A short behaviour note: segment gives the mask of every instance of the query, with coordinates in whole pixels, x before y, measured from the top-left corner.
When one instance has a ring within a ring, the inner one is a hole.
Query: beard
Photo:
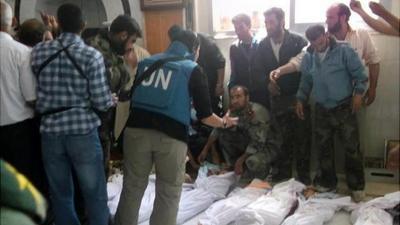
[[[123,41],[118,41],[110,39],[110,45],[113,50],[117,55],[122,56],[124,55],[126,51],[125,47],[127,42],[127,40]]]
[[[338,33],[336,32],[340,31],[341,27],[341,25],[339,21],[336,22],[338,23],[335,23],[332,27],[328,27],[329,34],[330,33]]]
[[[275,28],[268,30],[267,28],[267,36],[272,37],[270,38],[274,38],[280,35],[281,31],[278,27],[275,27]]]

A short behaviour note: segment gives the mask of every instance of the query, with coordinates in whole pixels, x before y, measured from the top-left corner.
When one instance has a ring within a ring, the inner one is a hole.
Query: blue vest
[[[177,121],[187,126],[190,124],[190,108],[189,81],[193,70],[198,64],[188,59],[183,60],[168,62],[159,69],[154,72],[136,88],[131,100],[133,108],[138,108],[164,115]],[[158,60],[164,58],[180,56],[183,58],[187,58],[191,56],[185,45],[179,42],[173,42],[165,53],[157,54],[140,62],[138,66],[137,76],[141,76],[145,70]]]

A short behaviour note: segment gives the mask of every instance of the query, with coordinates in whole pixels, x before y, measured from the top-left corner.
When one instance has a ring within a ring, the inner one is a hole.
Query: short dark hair
[[[238,89],[242,89],[245,96],[249,96],[249,91],[247,87],[240,85],[236,85],[232,87],[229,89],[229,94],[230,96],[230,91]]]
[[[193,32],[189,30],[185,30],[183,29],[178,25],[172,25],[168,31],[169,39],[170,37],[171,42],[176,41],[182,42],[182,43],[186,45],[190,52],[192,52],[198,48],[200,44],[199,38],[197,37],[196,33]]]
[[[83,29],[84,25],[84,21],[81,9],[77,6],[75,4],[67,3],[60,6],[57,11],[57,16],[58,22],[62,32],[65,32],[78,33]]]
[[[317,24],[319,25],[313,25],[307,28],[305,34],[307,38],[310,42],[313,41],[314,41],[322,35],[325,34],[325,30],[324,26]]]
[[[46,30],[45,26],[42,22],[37,19],[28,19],[21,24],[17,33],[18,40],[22,43],[28,46],[32,47],[43,40],[43,36]]]
[[[142,37],[142,32],[139,25],[135,19],[130,16],[126,15],[119,15],[119,16],[115,18],[112,22],[110,26],[110,31],[112,34],[116,34],[120,32],[126,31],[127,32],[129,36],[134,35],[136,35],[138,37]]]
[[[340,16],[345,15],[346,17],[346,21],[348,22],[351,15],[351,12],[349,8],[346,4],[342,3],[341,3],[337,4],[337,5],[339,9],[338,12],[338,16]]]
[[[271,15],[275,15],[278,21],[284,21],[285,17],[285,11],[284,13],[283,9],[277,7],[273,7],[269,9],[264,12],[264,17],[270,16]]]
[[[251,27],[251,20],[250,16],[247,15],[242,13],[237,15],[232,18],[232,22],[233,24],[241,22],[245,24],[249,27]]]

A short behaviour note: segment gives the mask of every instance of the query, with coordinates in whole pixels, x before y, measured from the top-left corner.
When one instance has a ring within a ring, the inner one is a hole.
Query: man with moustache
[[[307,185],[311,185],[309,163],[310,157],[311,135],[311,121],[308,113],[305,120],[299,120],[296,116],[295,112],[296,94],[299,84],[301,75],[299,71],[294,71],[287,76],[281,77],[275,81],[270,82],[268,78],[270,73],[279,67],[288,63],[294,63],[299,67],[300,61],[298,55],[302,55],[301,51],[307,45],[307,41],[301,36],[285,29],[285,16],[284,11],[280,8],[273,7],[264,12],[265,24],[267,30],[268,36],[261,41],[258,48],[254,64],[254,74],[260,79],[260,83],[264,88],[268,87],[271,103],[270,111],[278,126],[278,130],[282,136],[282,145],[277,159],[273,164],[269,179],[274,182],[292,178],[292,155],[295,154],[297,169],[297,179]],[[305,104],[305,109],[309,111],[309,106]],[[265,93],[266,97],[269,94]]]
[[[109,30],[101,30],[95,37],[88,40],[88,43],[102,53],[104,58],[106,68],[106,72],[109,86],[112,93],[116,93],[119,98],[119,101],[125,101],[129,100],[128,96],[132,82],[129,70],[134,70],[137,65],[137,57],[132,46],[136,41],[136,39],[142,37],[142,32],[137,22],[131,17],[127,15],[120,15],[112,21]],[[108,164],[113,138],[112,134],[115,121],[115,107],[108,112],[101,115],[102,119],[102,124],[99,130],[99,133],[104,153],[104,160],[106,171],[108,171]]]
[[[305,116],[304,105],[308,100],[311,92],[315,101],[315,144],[318,152],[319,168],[314,180],[314,184],[319,192],[327,192],[336,190],[337,182],[338,182],[335,169],[334,160],[336,143],[340,142],[345,154],[345,167],[347,184],[352,193],[353,200],[357,202],[363,200],[364,194],[365,183],[362,154],[359,147],[359,131],[356,113],[361,108],[362,102],[362,98],[366,89],[367,78],[361,61],[354,50],[346,43],[337,42],[335,39],[325,32],[325,28],[321,25],[316,25],[309,27],[306,31],[306,36],[311,44],[303,58],[301,66],[302,77],[297,94],[296,112],[299,118],[304,120]],[[338,142],[334,141],[336,134]]]
[[[280,144],[275,136],[277,134],[272,129],[270,122],[270,116],[267,110],[261,105],[250,101],[249,91],[246,87],[238,85],[232,87],[229,92],[230,102],[230,115],[240,118],[237,126],[227,129],[214,128],[208,139],[207,143],[198,157],[198,162],[203,162],[206,158],[213,144],[218,140],[225,159],[228,165],[228,170],[234,170],[237,175],[244,175],[245,178],[255,178],[264,179],[268,173],[270,163],[274,160],[279,149]]]
[[[249,89],[250,95],[250,101],[256,102],[265,106],[263,107],[267,107],[267,101],[263,100],[266,98],[264,92],[258,94],[255,88],[256,84],[252,76],[251,69],[251,64],[254,58],[259,42],[254,36],[251,31],[251,19],[248,15],[244,14],[237,14],[232,20],[234,27],[238,40],[237,40],[231,44],[229,54],[230,54],[231,72],[230,80],[228,85],[229,89],[236,85],[240,85],[245,87]]]
[[[354,29],[350,26],[348,22],[351,15],[351,12],[348,6],[342,3],[337,3],[329,7],[326,13],[326,23],[330,34],[334,35],[335,38],[340,41],[345,41],[349,43],[351,47],[355,50],[362,61],[364,65],[368,66],[369,76],[369,87],[365,96],[365,103],[367,106],[373,103],[375,99],[376,95],[376,91],[379,73],[380,59],[377,50],[372,41],[370,36],[366,30],[358,29]]]

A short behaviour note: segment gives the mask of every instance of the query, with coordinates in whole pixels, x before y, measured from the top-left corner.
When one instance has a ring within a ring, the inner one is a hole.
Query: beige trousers
[[[142,197],[147,186],[148,182],[148,178],[154,162],[156,174],[156,193],[154,205],[150,220],[150,225],[175,225],[181,192],[185,171],[185,162],[187,147],[186,143],[172,138],[161,132],[151,129],[129,128],[127,127],[124,133],[124,142],[123,146],[124,156],[124,165],[123,170],[124,174],[123,187],[115,219],[115,225],[133,225],[138,223],[138,216]]]

